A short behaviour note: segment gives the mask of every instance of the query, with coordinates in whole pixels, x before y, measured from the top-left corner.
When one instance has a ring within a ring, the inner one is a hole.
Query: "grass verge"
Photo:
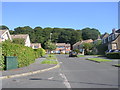
[[[58,64],[58,62],[56,61],[45,60],[40,63],[42,64]]]
[[[99,62],[111,62],[111,60],[104,59],[98,58],[87,58],[87,60],[89,60]]]
[[[116,67],[120,67],[120,64],[115,64],[117,65],[113,65]]]
[[[41,62],[41,64],[58,64],[58,61],[56,61],[57,59],[55,55],[53,55],[49,54],[46,58],[46,59]]]
[[[86,57],[83,55],[77,55],[77,57]]]

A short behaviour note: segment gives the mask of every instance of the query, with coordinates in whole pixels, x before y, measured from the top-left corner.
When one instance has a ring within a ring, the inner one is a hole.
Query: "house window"
[[[56,48],[66,48],[63,46],[59,46]]]
[[[34,46],[34,48],[38,48],[38,46]]]
[[[112,40],[116,39],[115,38],[115,34],[112,35]]]

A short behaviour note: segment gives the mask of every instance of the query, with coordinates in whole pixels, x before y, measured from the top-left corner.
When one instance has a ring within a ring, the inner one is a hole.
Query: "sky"
[[[2,24],[8,26],[10,30],[14,30],[14,28],[18,27],[29,26],[33,28],[37,26],[39,26],[43,28],[48,27],[52,27],[52,28],[56,27],[61,28],[67,28],[80,29],[80,30],[87,27],[94,28],[98,29],[102,34],[106,32],[111,33],[111,30],[114,28],[118,29],[118,2],[2,2]]]

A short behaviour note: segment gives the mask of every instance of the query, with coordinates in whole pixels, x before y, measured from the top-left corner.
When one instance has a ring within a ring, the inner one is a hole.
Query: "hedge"
[[[45,54],[43,52],[41,55],[42,50],[43,51],[45,50],[43,49],[38,50],[38,52],[34,51],[31,47],[27,47],[22,45],[16,44],[9,42],[3,42],[2,45],[2,54],[5,56],[17,56],[18,58],[18,67],[22,67],[30,65],[32,63],[34,63],[35,59],[43,55]],[[3,55],[1,61],[0,66],[2,67],[2,71],[4,69],[5,65],[4,64],[4,60]],[[38,54],[39,51],[40,54]]]
[[[108,58],[115,59],[120,59],[120,51],[119,53],[115,52],[110,53],[106,54],[107,59]]]

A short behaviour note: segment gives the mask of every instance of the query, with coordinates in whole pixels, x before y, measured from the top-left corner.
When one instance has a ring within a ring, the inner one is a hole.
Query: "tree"
[[[56,45],[49,40],[45,43],[45,49],[49,50],[51,54],[51,51],[56,49]]]
[[[82,49],[83,47],[85,51],[85,54],[88,54],[90,51],[91,49],[92,51],[93,45],[92,43],[83,43],[82,45]]]
[[[7,29],[9,30],[10,29],[6,26],[4,25],[2,25],[1,24],[0,29],[4,30]]]
[[[84,28],[83,30],[82,28],[82,36],[83,40],[92,39],[93,40],[95,40],[99,37],[97,36],[101,34],[100,33],[97,29],[91,28],[93,29],[88,28]]]

